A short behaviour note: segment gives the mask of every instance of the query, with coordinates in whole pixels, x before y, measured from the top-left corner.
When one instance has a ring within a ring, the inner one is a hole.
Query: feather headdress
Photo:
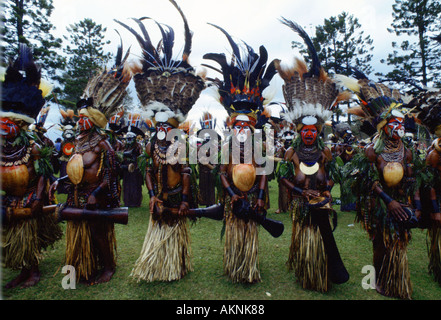
[[[162,38],[157,47],[153,45],[143,21],[151,18],[147,17],[143,17],[139,19],[132,18],[138,25],[143,35],[141,35],[128,25],[116,20],[115,21],[131,32],[136,38],[143,52],[142,67],[138,74],[134,76],[135,87],[139,98],[144,109],[150,114],[149,117],[155,122],[156,114],[161,112],[163,118],[168,117],[175,120],[173,124],[176,128],[179,123],[184,121],[186,116],[198,98],[202,90],[205,88],[204,79],[196,74],[194,69],[189,63],[188,59],[191,51],[192,41],[192,34],[189,28],[187,20],[183,12],[174,0],[169,0],[179,12],[184,22],[185,38],[185,43],[181,60],[173,58],[174,34],[174,30],[169,26],[155,22],[161,32]]]
[[[417,116],[418,121],[429,130],[430,133],[436,135],[437,137],[441,137],[441,90],[431,91],[423,92],[413,99],[407,104],[407,107],[414,109]]]
[[[34,62],[31,49],[24,44],[20,44],[18,57],[13,63],[8,66],[2,86],[2,110],[0,110],[0,116],[10,118],[21,121],[28,125],[34,122],[45,103],[45,100],[42,94],[42,90],[39,88],[41,83],[41,71]],[[24,71],[25,77],[19,72]]]
[[[403,104],[401,95],[397,89],[391,89],[382,83],[376,83],[370,80],[361,71],[351,68],[356,79],[343,75],[336,75],[335,77],[339,84],[349,89],[357,96],[361,103],[359,106],[348,109],[347,113],[356,115],[363,119],[361,130],[367,134],[372,135],[379,131],[387,123],[387,119],[392,116],[399,116],[405,118],[408,111]]]
[[[127,52],[123,60],[122,58],[122,41],[120,46],[119,46],[114,67],[110,70],[105,69],[90,79],[77,106],[79,114],[83,114],[88,116],[94,124],[100,128],[104,129],[112,116],[120,110],[121,104],[123,99],[127,93],[126,89],[132,77],[132,72],[129,66],[126,62],[130,49]]]
[[[204,55],[203,58],[217,62],[220,66],[221,70],[208,65],[204,65],[217,71],[222,74],[223,79],[211,79],[218,89],[219,101],[226,109],[232,123],[237,116],[243,115],[248,117],[255,126],[258,122],[258,118],[264,110],[264,104],[270,102],[265,100],[263,93],[264,90],[269,87],[271,79],[276,73],[274,60],[267,66],[268,54],[264,46],[260,46],[258,55],[245,41],[243,50],[225,30],[218,26],[210,24],[221,31],[227,38],[232,50],[232,56],[229,63],[224,53],[209,53]]]
[[[347,94],[339,92],[335,82],[328,76],[321,66],[317,53],[311,40],[305,31],[296,23],[282,17],[281,22],[299,35],[305,42],[312,60],[309,71],[304,61],[296,58],[293,67],[282,67],[280,63],[276,64],[276,68],[279,74],[285,83],[282,88],[288,110],[282,114],[285,119],[296,124],[297,131],[305,124],[315,124],[320,131],[326,121],[330,119],[333,113],[333,108],[341,101],[347,99]]]

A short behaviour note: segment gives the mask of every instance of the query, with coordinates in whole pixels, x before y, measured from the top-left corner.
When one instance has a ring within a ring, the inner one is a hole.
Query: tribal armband
[[[264,199],[265,191],[266,190],[260,189],[259,188],[258,199],[264,200],[262,199]]]
[[[101,186],[98,186],[92,193],[93,196],[96,197],[98,193],[102,190]]]
[[[150,198],[151,198],[155,196],[154,191],[153,189],[148,191],[149,193]]]
[[[393,201],[394,200],[383,191],[379,194],[379,195],[382,200],[388,205],[389,203]]]
[[[421,200],[420,202],[420,200],[416,200],[414,201],[415,205],[415,209],[418,210],[422,210]]]
[[[432,200],[432,204],[434,211],[434,213],[439,213],[440,211],[439,204],[438,206],[438,201],[436,200]]]
[[[298,187],[294,186],[291,190],[299,194],[302,194],[303,193],[303,189]]]
[[[226,190],[232,198],[235,194],[231,187],[230,186],[226,188]]]

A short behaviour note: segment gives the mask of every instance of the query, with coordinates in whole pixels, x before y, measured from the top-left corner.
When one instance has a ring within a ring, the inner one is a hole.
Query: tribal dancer
[[[308,72],[306,63],[297,58],[295,66],[290,69],[277,64],[277,70],[285,82],[283,90],[288,110],[284,115],[287,120],[293,122],[299,135],[285,154],[283,162],[279,171],[279,179],[283,181],[292,194],[292,235],[288,262],[289,270],[294,269],[296,277],[302,288],[324,292],[328,291],[333,283],[344,283],[350,278],[341,260],[332,232],[329,221],[329,215],[335,213],[332,208],[331,190],[333,185],[331,170],[333,160],[330,150],[325,146],[320,134],[325,122],[331,118],[333,110],[337,103],[348,96],[344,93],[340,93],[332,79],[329,78],[321,67],[315,50],[307,34],[294,22],[284,19],[281,21],[301,36],[308,46],[309,52],[312,58],[312,64]]]
[[[223,81],[217,79],[213,81],[218,88],[219,100],[229,114],[228,125],[233,134],[222,147],[230,148],[229,159],[225,159],[219,167],[221,181],[223,188],[223,199],[221,199],[225,206],[225,224],[224,271],[232,282],[253,283],[261,281],[260,271],[258,264],[258,224],[252,217],[244,219],[236,216],[234,207],[248,203],[253,210],[250,214],[255,215],[266,209],[267,187],[267,178],[265,174],[256,176],[257,165],[254,156],[253,147],[255,140],[255,128],[263,128],[258,122],[264,111],[263,105],[270,102],[264,98],[262,91],[268,87],[272,78],[276,72],[274,68],[274,61],[267,67],[267,50],[261,45],[259,55],[255,53],[251,47],[246,46],[247,51],[245,55],[241,56],[240,49],[227,32],[221,28],[213,25],[225,34],[233,50],[233,56],[231,64],[228,63],[224,54],[211,53],[204,55],[204,59],[210,59],[220,64]],[[253,65],[254,69],[250,69]]]
[[[355,138],[350,129],[349,124],[345,123],[337,123],[334,127],[334,132],[337,139],[337,143],[335,146],[335,152],[333,153],[333,157],[341,159],[339,174],[339,180],[333,181],[339,184],[340,188],[340,198],[341,202],[340,207],[341,211],[350,211],[355,210],[355,201],[351,201],[351,192],[350,188],[347,188],[345,182],[352,169],[350,162],[355,155],[358,150],[355,146],[356,142]]]
[[[184,122],[185,117],[198,98],[205,85],[203,79],[194,73],[194,69],[188,62],[192,41],[192,35],[189,29],[187,21],[182,11],[175,2],[171,1],[178,10],[184,22],[185,32],[185,43],[182,60],[173,60],[172,55],[174,39],[174,33],[172,29],[164,30],[161,24],[157,24],[162,32],[162,39],[157,47],[152,45],[146,29],[140,20],[134,19],[140,27],[144,35],[144,39],[130,27],[118,21],[123,26],[135,35],[140,41],[143,52],[142,69],[134,77],[137,93],[147,117],[155,124],[156,132],[147,145],[145,152],[140,161],[140,168],[145,168],[145,181],[150,197],[149,205],[150,213],[148,227],[140,254],[131,273],[131,277],[139,281],[173,281],[181,279],[192,270],[190,246],[190,236],[186,214],[190,208],[195,208],[197,199],[196,191],[192,185],[192,171],[187,162],[183,163],[180,150],[185,143],[180,139],[181,131],[177,129],[180,123]],[[177,209],[177,214],[162,215],[162,207]],[[167,139],[168,134],[178,133],[173,140]]]
[[[120,206],[118,188],[115,154],[105,131],[108,121],[117,111],[123,98],[127,93],[126,89],[131,79],[131,71],[125,67],[124,62],[115,69],[102,71],[89,80],[83,95],[76,105],[79,113],[78,128],[79,132],[75,140],[75,149],[66,167],[67,176],[59,179],[71,181],[66,204],[70,207],[94,210],[116,208]],[[116,240],[113,222],[109,221],[95,220],[91,221],[81,220],[79,221],[68,221],[66,232],[66,250],[65,263],[75,267],[77,279],[88,284],[96,284],[110,281],[115,271],[116,265]],[[51,195],[57,189],[58,181],[51,186]]]
[[[74,114],[74,110],[70,109],[65,110],[59,109],[60,113],[62,117],[60,125],[62,132],[62,138],[63,138],[60,149],[58,153],[58,158],[60,165],[60,177],[66,176],[66,167],[68,162],[74,151],[75,147],[75,133],[77,129],[77,124],[78,116]],[[67,194],[68,188],[65,181],[60,181],[57,187],[57,193],[62,194],[60,193]]]
[[[286,152],[291,146],[293,142],[296,135],[293,124],[289,122],[284,119],[281,124],[281,129],[279,135],[279,142],[276,149],[275,157],[283,160],[284,156]],[[291,196],[289,191],[286,186],[283,182],[279,180],[278,183],[279,190],[278,195],[278,204],[279,206],[276,213],[289,212],[289,205],[291,201]],[[284,161],[278,161],[277,168],[275,173],[277,178],[279,170]]]
[[[1,171],[2,205],[2,253],[4,266],[13,269],[21,269],[19,276],[7,284],[5,288],[12,288],[22,284],[22,288],[35,285],[40,279],[39,264],[42,258],[42,249],[60,239],[62,235],[61,231],[52,219],[43,215],[42,209],[46,195],[46,184],[53,173],[51,163],[52,149],[37,144],[38,138],[28,131],[28,126],[33,123],[45,103],[44,97],[49,93],[44,88],[40,70],[34,63],[31,50],[25,44],[20,44],[20,50],[18,59],[8,67],[2,86],[2,108],[0,112],[1,138]],[[21,219],[16,216],[21,212],[28,212],[30,217]],[[20,72],[21,70],[25,71],[25,77]]]
[[[144,138],[144,132],[136,126],[128,126],[120,130],[121,133],[125,133],[124,138],[124,144],[122,152],[121,167],[121,174],[124,205],[130,207],[140,207],[143,199],[142,193],[143,177],[138,167],[137,160],[139,156],[143,153],[143,148],[136,138],[140,136]]]
[[[386,296],[411,299],[412,291],[407,255],[407,247],[411,238],[411,229],[419,216],[420,212],[412,208],[414,198],[419,188],[414,173],[414,167],[418,160],[410,149],[407,149],[402,140],[405,134],[404,122],[407,112],[402,103],[401,96],[397,90],[392,90],[380,83],[374,83],[358,72],[356,80],[340,75],[341,83],[356,94],[361,102],[359,107],[348,109],[348,113],[360,116],[363,120],[363,127],[375,128],[377,132],[368,146],[351,161],[355,172],[347,182],[352,188],[352,193],[356,196],[357,206],[357,218],[368,233],[373,244],[373,262],[376,273],[376,281],[377,291]]]
[[[204,164],[199,162],[198,166],[199,178],[199,205],[203,205],[208,206],[212,205],[216,203],[216,191],[215,187],[216,183],[216,178],[212,171],[214,167],[210,164]],[[209,146],[209,145],[213,136],[208,133],[205,134],[204,137],[199,137],[200,132],[203,130],[211,130],[211,132],[214,132],[216,125],[216,119],[207,111],[203,113],[203,114],[200,120],[201,129],[197,132],[197,136],[202,139],[201,146],[197,149],[200,150],[200,147]],[[209,147],[205,155],[208,159],[211,156]],[[216,135],[218,143],[220,143],[220,135]],[[220,148],[216,148],[217,150]]]
[[[433,275],[435,280],[441,285],[441,215],[440,211],[441,195],[441,92],[437,91],[431,91],[422,93],[410,102],[408,108],[418,107],[418,118],[423,126],[425,126],[434,137],[436,137],[427,151],[426,160],[426,168],[431,180],[427,187],[421,185],[421,206],[423,210],[431,214],[427,224],[428,232],[428,240],[429,272]]]

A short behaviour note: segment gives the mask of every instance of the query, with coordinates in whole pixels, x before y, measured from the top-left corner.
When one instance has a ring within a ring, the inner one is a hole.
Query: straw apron
[[[259,245],[258,240],[258,223],[252,220],[246,221],[236,218],[233,213],[230,206],[231,200],[230,196],[226,195],[224,200],[225,206],[225,234],[224,257],[224,273],[229,277],[232,282],[249,283],[261,282],[258,257],[258,249]],[[247,196],[251,206],[254,206],[256,199],[254,193]]]
[[[42,251],[53,244],[62,237],[62,232],[53,215],[39,215],[38,217],[29,219],[14,220],[10,221],[5,225],[1,225],[2,241],[2,253],[3,263],[6,268],[16,269],[29,268],[39,264],[43,257]],[[8,207],[23,208],[25,204],[29,199],[31,203],[36,198],[35,193],[35,188],[30,188],[22,198],[15,197],[7,195],[3,197],[3,204]]]
[[[304,205],[304,201],[302,197],[294,196],[290,204],[292,223],[292,233],[288,259],[287,264],[289,270],[294,270],[296,278],[302,288],[322,292],[327,292],[330,288],[330,282],[328,278],[327,259],[323,242],[319,227],[311,223],[311,215],[308,208]]]
[[[165,223],[159,220],[154,220],[150,214],[149,224],[140,255],[135,264],[130,276],[138,281],[143,280],[148,282],[159,281],[172,281],[180,279],[193,270],[190,259],[191,255],[190,234],[188,228],[187,217],[175,219],[172,224]]]

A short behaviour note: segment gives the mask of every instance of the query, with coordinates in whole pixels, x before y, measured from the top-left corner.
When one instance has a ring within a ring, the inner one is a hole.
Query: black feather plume
[[[183,12],[176,2],[174,0],[170,0],[170,1],[175,7],[179,12],[184,22],[185,39],[185,43],[183,53],[183,60],[186,61],[191,52],[192,42],[192,33],[189,28],[188,22]]]
[[[282,17],[280,20],[282,23],[290,28],[300,36],[304,41],[307,46],[312,62],[309,72],[308,72],[302,76],[306,77],[315,76],[320,76],[321,65],[315,47],[307,33],[303,29],[303,28],[296,23],[292,21],[286,19]]]
[[[11,64],[7,68],[4,81],[2,84],[2,111],[14,113],[14,114],[23,116],[25,121],[31,123],[31,119],[35,120],[38,114],[45,103],[42,93],[39,87],[41,76],[41,72],[33,60],[31,49],[25,44],[21,43],[19,49],[19,57]],[[19,72],[24,70],[25,74],[25,77]]]
[[[241,56],[240,51],[238,46],[234,41],[230,35],[222,28],[216,25],[209,23],[208,24],[213,26],[221,31],[225,35],[228,40],[229,43],[232,48],[233,52],[232,51],[233,57],[233,59],[238,59],[236,60],[241,61]]]

